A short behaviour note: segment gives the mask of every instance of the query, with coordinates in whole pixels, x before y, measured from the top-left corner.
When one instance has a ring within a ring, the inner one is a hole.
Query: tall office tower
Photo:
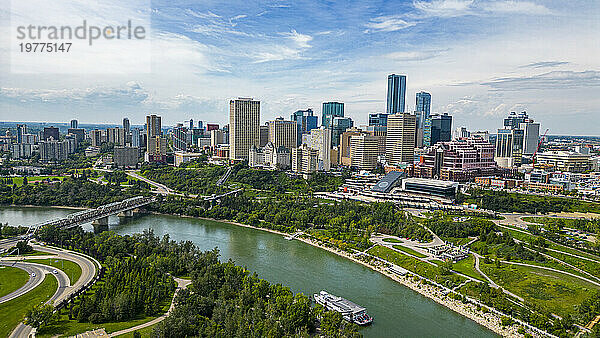
[[[537,149],[539,141],[539,136],[540,124],[532,121],[534,120],[527,120],[526,122],[520,123],[519,128],[524,131],[523,140],[523,155],[533,155]]]
[[[194,129],[194,121],[195,120],[191,119],[189,121],[189,129]],[[202,128],[199,124],[199,128],[201,129]]]
[[[260,136],[260,102],[251,98],[239,98],[234,100],[230,100],[230,117],[229,121],[230,135],[230,159],[248,159],[249,155],[249,150],[252,145],[259,146]]]
[[[439,142],[447,142],[451,140],[452,136],[452,117],[446,113],[442,114],[434,114],[429,117],[425,122],[424,130],[423,135],[423,146],[431,146]]]
[[[77,129],[78,127],[78,120],[74,119],[70,121],[70,127],[73,129]]]
[[[387,108],[386,112],[389,114],[400,113],[405,113],[405,105],[406,83],[406,76],[392,74],[388,76],[387,99]]]
[[[219,125],[217,124],[213,124],[209,123],[207,124],[206,125],[207,131],[219,130]],[[198,121],[199,129],[202,129],[202,121]]]
[[[314,115],[313,110],[309,108],[305,110],[299,110],[295,112],[291,115],[291,120],[296,122],[298,127],[298,132],[297,134],[298,138],[297,145],[300,145],[302,142],[302,135],[309,134],[311,130],[317,128],[318,122],[318,117]]]
[[[310,130],[310,138],[309,147],[318,151],[318,170],[329,171],[331,164],[331,130],[330,130],[322,126],[319,128]]]
[[[216,148],[217,146],[222,144],[226,144],[225,132],[222,130],[216,129],[214,129],[210,131],[211,137],[211,146],[212,148]]]
[[[43,140],[48,140],[52,137],[55,140],[59,140],[59,129],[56,127],[51,126],[49,127],[44,127],[42,134],[43,134],[42,137]]]
[[[332,123],[332,128],[331,126],[332,134],[332,146],[338,146],[340,143],[340,138],[341,134],[354,125],[352,119],[348,117],[334,117]]]
[[[401,113],[397,114],[388,115],[388,120],[386,144],[386,154],[388,163],[395,165],[402,163],[408,163],[412,164],[414,160],[415,139],[416,127],[416,116],[408,113]]]
[[[126,134],[129,134],[130,130],[130,122],[128,118],[126,116],[124,119],[123,117],[122,125],[124,130]]]
[[[360,128],[352,127],[343,132],[340,138],[339,146],[337,147],[338,159],[338,164],[346,166],[351,166],[351,156],[350,137],[357,135],[361,135],[364,133]]]
[[[98,129],[93,129],[95,130],[91,130],[89,134],[90,136],[91,141],[91,145],[95,147],[99,147],[102,143],[102,131]]]
[[[375,136],[365,134],[352,136],[350,138],[351,166],[361,170],[372,170],[376,168],[377,164],[379,138]]]
[[[503,124],[505,128],[516,129],[518,129],[520,124],[526,122],[529,118],[526,112],[524,111],[518,114],[514,112],[510,112],[508,117],[504,119]]]
[[[281,117],[277,118],[277,119],[267,122],[269,129],[268,133],[269,137],[269,142],[273,143],[276,149],[282,146],[289,150],[297,146],[297,123],[294,121],[286,121]]]
[[[424,119],[428,118],[430,115],[431,98],[431,94],[423,91],[421,92],[416,93],[416,104],[415,111],[420,112],[424,112]]]
[[[141,141],[141,136],[140,129],[136,128],[132,128],[134,129],[131,129],[131,143],[132,147],[136,147],[138,148],[143,144]]]
[[[264,147],[269,141],[269,126],[265,124],[266,125],[263,125],[259,126],[259,147]]]
[[[332,122],[334,117],[344,117],[344,103],[338,102],[324,102],[322,105],[322,121],[321,125],[327,128],[332,128]]]
[[[387,126],[387,118],[389,114],[385,113],[372,113],[370,114],[369,115],[369,126]]]
[[[496,141],[495,159],[499,166],[504,167],[510,167],[521,164],[523,151],[524,130],[519,129],[502,128],[498,130]]]
[[[166,137],[158,135],[158,136],[147,137],[147,145],[148,143],[147,154],[152,156],[151,161],[164,161],[164,158],[167,153],[167,141]]]
[[[17,144],[21,144],[26,142],[24,142],[24,137],[23,135],[27,134],[27,126],[24,124],[17,124],[16,134],[17,138]]]

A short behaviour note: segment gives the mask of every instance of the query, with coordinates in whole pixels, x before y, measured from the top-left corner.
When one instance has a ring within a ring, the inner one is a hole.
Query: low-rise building
[[[178,167],[182,164],[202,157],[205,156],[203,153],[193,153],[180,151],[176,151],[175,153],[174,151],[174,164],[177,168]]]
[[[536,157],[536,163],[538,164],[550,166],[553,170],[577,173],[581,173],[592,169],[592,165],[591,156],[588,154],[584,154],[576,152],[566,151],[550,151],[546,152],[538,153]]]

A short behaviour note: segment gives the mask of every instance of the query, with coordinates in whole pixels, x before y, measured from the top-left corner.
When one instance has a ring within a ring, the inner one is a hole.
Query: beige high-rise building
[[[386,155],[388,164],[396,165],[400,163],[413,163],[414,161],[415,138],[416,132],[416,116],[408,113],[397,113],[388,116],[386,146]]]
[[[146,134],[148,138],[149,138],[162,135],[162,132],[161,117],[153,114],[151,115],[146,116]]]
[[[340,139],[340,143],[338,149],[339,149],[338,153],[339,157],[339,164],[346,166],[351,166],[351,156],[350,137],[352,136],[359,135],[363,134],[362,130],[356,127],[353,127],[346,130],[345,132],[341,134]]]
[[[282,146],[288,149],[296,148],[297,142],[297,123],[294,121],[287,121],[280,117],[267,123],[269,129],[268,133],[269,137],[269,142],[273,143],[276,149]]]
[[[309,147],[305,143],[303,145],[297,148],[293,148],[291,156],[292,167],[292,171],[298,173],[305,174],[310,174],[317,171],[318,161],[318,151]]]
[[[351,166],[361,170],[371,170],[375,169],[377,165],[378,151],[379,137],[365,134],[360,135],[354,135],[350,137],[351,159]]]
[[[107,128],[106,133],[107,131],[107,138],[108,142],[118,146],[124,146],[125,144],[125,129],[117,127],[115,128]]]
[[[329,171],[331,166],[331,150],[332,136],[331,129],[325,128],[323,125],[319,128],[310,130],[310,137],[309,146],[313,149],[318,151],[319,170]]]
[[[166,155],[167,153],[167,141],[166,137],[162,136],[153,136],[155,137],[151,137],[147,138],[147,145],[148,143],[147,153],[151,155]]]
[[[234,100],[230,100],[230,118],[229,123],[230,159],[248,159],[251,145],[259,146],[260,136],[259,128],[260,126],[260,101],[256,101],[251,98],[239,98]]]

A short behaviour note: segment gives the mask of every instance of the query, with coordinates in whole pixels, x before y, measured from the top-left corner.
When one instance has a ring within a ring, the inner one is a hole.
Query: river
[[[289,241],[276,234],[221,222],[161,215],[145,215],[120,224],[117,216],[109,219],[110,229],[120,234],[133,234],[151,228],[158,237],[168,233],[172,240],[190,240],[203,250],[219,248],[222,259],[230,259],[256,273],[261,277],[273,283],[280,283],[288,286],[294,291],[310,295],[323,289],[351,300],[367,308],[369,314],[374,317],[374,324],[360,330],[365,337],[498,337],[495,333],[370,269],[329,252],[298,241]],[[1,207],[0,212],[0,222],[12,225],[25,225],[63,216],[74,211],[66,209],[27,207]],[[84,229],[91,230],[91,225],[85,225]]]

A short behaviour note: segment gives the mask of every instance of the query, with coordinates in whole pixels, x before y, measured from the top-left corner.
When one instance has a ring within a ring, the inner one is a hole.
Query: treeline
[[[155,236],[151,230],[131,236],[121,236],[111,232],[105,232],[95,235],[79,228],[64,230],[46,228],[39,232],[39,239],[55,245],[88,253],[100,260],[107,267],[101,282],[89,292],[82,296],[67,310],[71,318],[84,322],[101,323],[111,321],[124,321],[159,314],[160,304],[169,299],[175,286],[172,276],[191,276],[191,284],[176,297],[174,311],[153,330],[152,336],[161,337],[207,336],[214,337],[278,337],[315,335],[318,326],[330,336],[359,336],[356,326],[342,321],[340,316],[311,306],[309,298],[301,294],[294,295],[288,288],[278,284],[273,285],[229,261],[224,263],[220,262],[218,250],[202,252],[189,241],[176,243],[166,235],[161,239]],[[60,332],[60,328],[49,326],[47,332]],[[39,333],[44,334],[44,328]]]
[[[7,223],[3,226],[0,222],[0,238],[17,236],[20,235],[27,233],[27,232],[29,228],[24,226],[11,226]]]
[[[224,175],[227,169],[222,166],[216,166],[207,164],[197,167],[193,167],[188,169],[182,168],[177,168],[169,166],[149,165],[144,165],[141,169],[141,174],[151,180],[165,185],[174,190],[191,194],[207,195],[225,192],[225,188],[216,186],[216,182],[220,177]]]
[[[432,240],[432,235],[413,219],[391,203],[372,203],[368,204],[352,201],[326,201],[316,198],[298,197],[288,194],[280,194],[267,198],[257,198],[254,194],[247,192],[237,196],[228,196],[223,198],[220,203],[208,202],[200,200],[186,202],[180,198],[170,197],[151,206],[158,212],[173,214],[182,214],[197,217],[205,217],[238,221],[249,225],[268,228],[286,232],[290,232],[296,229],[305,230],[310,228],[330,230],[342,234],[349,234],[356,240],[350,244],[361,248],[369,243],[361,238],[369,238],[371,233],[375,231],[413,239]]]
[[[513,193],[502,191],[485,190],[473,188],[468,190],[466,194],[461,193],[457,194],[457,203],[463,203],[476,204],[481,208],[500,212],[537,213],[546,214],[552,212],[572,211],[600,213],[600,204],[580,201],[572,198],[566,198]]]
[[[325,173],[318,172],[305,179],[299,176],[290,176],[282,171],[273,171],[249,168],[241,164],[239,164],[234,167],[232,176],[230,180],[258,190],[266,190],[276,192],[295,192],[302,193],[337,190],[344,182],[347,173],[337,176]]]
[[[57,206],[96,207],[101,205],[122,200],[128,198],[141,195],[145,193],[142,186],[137,186],[125,188],[112,185],[102,185],[90,182],[84,177],[78,178],[66,178],[61,182],[57,182],[52,185],[46,185],[42,184],[34,185],[30,184],[19,186],[14,186],[0,185],[0,204],[5,205],[11,204],[22,205]]]
[[[425,220],[424,223],[427,227],[439,236],[446,238],[464,238],[478,236],[481,238],[496,230],[495,224],[489,220],[477,218],[469,218],[461,222],[454,221],[452,217],[440,212],[435,212],[432,217]]]

